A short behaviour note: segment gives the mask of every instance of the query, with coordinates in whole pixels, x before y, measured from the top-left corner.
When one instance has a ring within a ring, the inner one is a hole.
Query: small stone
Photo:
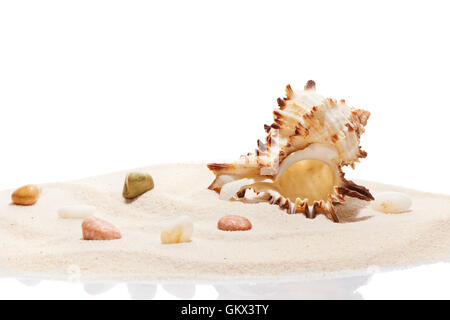
[[[190,217],[186,216],[182,216],[177,219],[169,225],[166,229],[162,231],[160,238],[162,244],[171,244],[185,242],[189,242],[193,233],[193,223]]]
[[[59,209],[57,210],[59,218],[70,219],[82,219],[86,218],[95,214],[96,208],[95,206],[87,205],[69,205],[71,206],[66,206]]]
[[[251,229],[252,228],[252,224],[251,223],[247,218],[235,215],[229,215],[222,217],[218,222],[218,229],[225,231],[246,231]]]
[[[83,220],[82,224],[83,240],[110,240],[121,239],[121,234],[119,230],[115,226],[108,222],[102,219],[95,217],[91,216]]]
[[[123,190],[123,197],[127,199],[133,199],[137,197],[154,188],[154,184],[153,179],[150,174],[137,172],[130,172],[126,177]]]
[[[408,211],[412,205],[412,201],[411,197],[406,194],[398,192],[384,192],[376,195],[375,199],[372,203],[372,208],[378,211],[385,213],[400,213]]]
[[[29,184],[17,189],[12,193],[11,198],[13,203],[17,205],[22,205],[26,206],[33,205],[37,202],[39,195],[39,188],[35,185]]]

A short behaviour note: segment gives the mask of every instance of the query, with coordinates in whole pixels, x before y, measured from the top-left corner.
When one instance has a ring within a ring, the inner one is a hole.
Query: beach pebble
[[[135,172],[130,172],[126,177],[123,189],[123,197],[127,199],[133,199],[137,197],[154,188],[154,184],[153,179],[149,174],[145,173]]]
[[[162,231],[160,238],[162,244],[171,244],[185,242],[189,242],[193,233],[193,223],[190,217],[186,216],[181,216],[181,217],[172,222],[167,228]]]
[[[17,205],[26,205],[26,206],[35,204],[38,199],[39,195],[39,188],[35,185],[30,184],[19,188],[12,193],[11,198],[13,203]]]
[[[83,240],[108,240],[121,239],[121,234],[119,230],[115,226],[108,222],[102,219],[95,217],[91,216],[82,221],[82,226]]]
[[[241,216],[233,215],[229,215],[222,217],[218,222],[218,229],[225,231],[246,231],[251,229],[252,225],[250,221],[246,218]]]
[[[71,206],[66,206],[58,209],[57,211],[58,215],[60,218],[71,219],[83,219],[94,215],[96,208],[95,206],[87,205],[69,205]]]
[[[412,205],[412,201],[411,197],[406,194],[398,192],[384,192],[376,195],[375,199],[372,203],[372,208],[378,211],[386,213],[400,213],[408,211]]]

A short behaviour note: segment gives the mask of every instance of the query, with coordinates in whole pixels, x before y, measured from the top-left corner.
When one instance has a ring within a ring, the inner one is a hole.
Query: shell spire
[[[316,86],[316,85],[315,81],[311,80],[309,80],[304,87],[305,92],[307,90],[315,90]]]
[[[228,194],[237,199],[245,200],[247,190],[251,189],[265,201],[275,204],[289,213],[303,213],[310,219],[321,213],[326,215],[335,222],[339,221],[334,205],[345,202],[346,196],[369,201],[374,199],[368,189],[344,178],[343,166],[352,166],[368,154],[360,148],[360,138],[370,115],[368,111],[349,107],[344,100],[336,100],[324,97],[316,92],[316,83],[310,79],[299,93],[294,91],[290,85],[286,85],[286,98],[277,98],[278,108],[273,111],[273,124],[263,126],[267,134],[265,141],[258,140],[256,152],[241,157],[233,163],[212,163],[207,166],[215,175],[215,179],[208,188],[222,194]]]

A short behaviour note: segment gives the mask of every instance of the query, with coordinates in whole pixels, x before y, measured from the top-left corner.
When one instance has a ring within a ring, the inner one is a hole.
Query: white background
[[[263,124],[270,123],[277,96],[284,96],[284,86],[289,83],[295,88],[302,88],[307,79],[315,79],[319,93],[338,99],[345,98],[348,104],[369,110],[372,114],[361,144],[370,156],[348,172],[348,177],[367,179],[435,192],[450,194],[448,117],[450,113],[449,77],[450,73],[449,6],[446,1],[106,1],[0,1],[0,132],[1,142],[0,189],[9,189],[28,183],[61,181],[165,162],[206,161],[232,159],[255,149],[257,139],[264,137]]]

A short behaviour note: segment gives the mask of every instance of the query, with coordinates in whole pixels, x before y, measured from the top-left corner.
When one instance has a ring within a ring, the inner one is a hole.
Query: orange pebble
[[[17,205],[23,205],[27,206],[35,204],[38,199],[39,195],[39,188],[35,185],[30,184],[19,188],[12,193],[11,198],[13,203]]]
[[[246,231],[251,229],[252,228],[252,224],[251,223],[247,218],[239,216],[233,215],[229,215],[221,218],[218,223],[218,229],[225,231]]]

